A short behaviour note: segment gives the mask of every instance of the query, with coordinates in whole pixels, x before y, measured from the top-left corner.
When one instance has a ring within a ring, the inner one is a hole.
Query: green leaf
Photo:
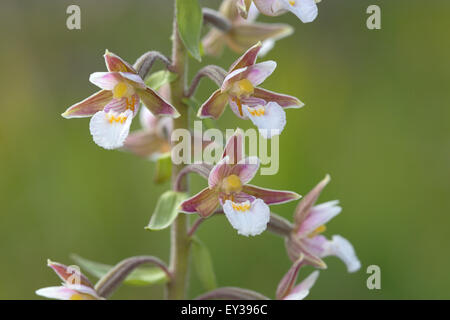
[[[172,169],[172,165],[171,154],[170,152],[160,155],[156,161],[155,175],[154,179],[155,183],[163,183],[169,180],[171,176]]]
[[[166,70],[162,70],[151,74],[145,81],[146,85],[156,91],[157,90],[162,86],[168,83],[170,83],[174,81],[177,77],[177,75],[176,74]]]
[[[180,37],[184,44],[187,49],[192,56],[199,61],[201,61],[200,45],[200,41],[201,31],[203,23],[203,17],[201,8],[198,0],[176,0],[176,15],[178,26],[179,33]]]
[[[187,194],[173,191],[167,191],[163,194],[162,194],[158,201],[154,212],[148,225],[145,229],[154,230],[161,230],[166,228],[170,226],[177,216],[179,211],[179,206],[183,200],[187,199]]]
[[[198,277],[201,282],[204,289],[208,291],[216,288],[217,287],[215,274],[211,257],[209,251],[205,245],[198,238],[194,237],[192,240],[193,260],[195,269]]]
[[[168,280],[166,273],[159,268],[151,267],[139,267],[129,274],[123,283],[130,285],[134,285],[141,286],[166,283]],[[103,277],[113,266],[105,264],[92,261],[81,257],[77,255],[71,255],[72,259],[78,264],[81,269],[86,271],[90,274],[98,278]]]

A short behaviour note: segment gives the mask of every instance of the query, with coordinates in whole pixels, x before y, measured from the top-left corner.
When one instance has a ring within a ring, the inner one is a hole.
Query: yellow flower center
[[[70,300],[85,300],[83,295],[79,294],[73,294],[70,298]]]
[[[236,81],[233,85],[230,91],[230,92],[232,96],[232,100],[237,104],[240,115],[243,116],[242,108],[242,104],[240,98],[243,97],[248,97],[254,93],[254,87],[250,80],[246,79],[241,79],[243,80]]]
[[[134,112],[135,111],[135,107],[136,101],[135,96],[132,96],[131,98],[131,102],[129,98],[126,98],[126,109],[128,109]]]
[[[116,99],[120,99],[124,97],[129,97],[133,95],[134,93],[132,86],[131,86],[125,82],[118,82],[113,89],[113,98]]]
[[[249,95],[254,93],[254,87],[252,83],[247,79],[243,79],[239,81],[238,82],[238,86],[240,90],[241,94]]]
[[[247,97],[253,94],[254,92],[254,87],[250,80],[246,79],[242,79],[233,83],[232,87],[230,91],[231,95],[237,98],[243,97]]]
[[[316,236],[321,233],[322,233],[326,230],[326,226],[325,225],[321,225],[308,235],[308,238],[312,238]]]
[[[122,114],[116,116],[113,114],[109,113],[105,115],[109,123],[111,124],[115,122],[118,123],[120,122],[122,124],[127,120],[127,116],[125,116]]]
[[[252,116],[263,116],[265,114],[265,110],[264,106],[259,106],[261,107],[256,107],[252,108],[248,107],[247,108],[249,112]]]
[[[289,3],[292,7],[293,6],[296,4],[296,1],[292,0],[290,0]]]
[[[232,206],[234,210],[239,211],[245,212],[249,210],[251,206],[249,203],[236,203],[232,202]]]
[[[222,182],[222,189],[225,193],[229,194],[234,193],[239,193],[242,189],[242,183],[240,179],[237,175],[232,174],[224,179]]]

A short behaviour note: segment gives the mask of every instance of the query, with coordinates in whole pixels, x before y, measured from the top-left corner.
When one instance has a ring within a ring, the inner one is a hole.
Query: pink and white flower
[[[173,117],[178,117],[179,115],[176,109],[145,84],[143,80],[132,66],[116,55],[107,51],[104,56],[108,72],[98,72],[91,74],[90,81],[102,89],[86,99],[69,107],[61,116],[68,118],[92,117],[90,123],[90,131],[96,144],[106,149],[113,149],[122,147],[124,142],[128,135],[132,120],[139,110],[140,101],[155,115],[159,116],[163,115]]]
[[[315,283],[319,275],[319,271],[314,271],[306,278],[302,282],[297,285],[295,285],[300,269],[305,263],[303,255],[300,258],[296,260],[280,282],[277,289],[276,296],[277,300],[302,300],[308,295],[310,290]]]
[[[103,298],[99,296],[90,281],[80,272],[78,270],[49,260],[47,265],[51,267],[63,282],[61,286],[56,286],[43,288],[36,291],[36,294],[50,299],[67,300],[102,300]]]
[[[224,212],[231,225],[237,230],[239,234],[246,236],[254,236],[260,234],[265,230],[270,219],[270,212],[269,205],[284,203],[301,198],[297,193],[288,191],[280,191],[261,188],[248,184],[255,175],[259,168],[259,159],[256,157],[250,157],[244,158],[243,141],[243,135],[241,130],[237,130],[227,143],[221,159],[212,169],[209,174],[208,181],[208,187],[204,189],[194,196],[184,201],[180,206],[183,213],[197,213],[204,218],[208,217],[214,213],[218,207],[222,206]]]
[[[317,267],[324,268],[326,265],[321,259],[328,256],[336,256],[342,260],[346,265],[349,272],[355,272],[360,269],[361,264],[356,255],[354,248],[348,240],[339,235],[334,235],[331,240],[320,234],[326,230],[325,224],[341,212],[342,208],[338,205],[338,201],[331,201],[318,205],[315,204],[321,192],[330,180],[328,174],[320,183],[301,200],[294,214],[294,228],[291,235],[286,241],[288,254],[292,261],[296,261],[301,255],[304,255],[305,261]]]
[[[253,0],[253,2],[260,12],[265,15],[272,16],[278,16],[288,12],[295,14],[303,23],[308,23],[314,21],[318,14],[318,8],[316,3],[321,1],[319,0]],[[249,7],[247,6],[238,5],[241,14],[244,18],[246,16],[245,9]],[[237,0],[239,4],[242,0]]]
[[[263,47],[260,52],[261,57],[264,50],[265,54],[272,45],[278,40],[293,34],[293,28],[287,24],[275,23],[267,23],[257,22],[256,19],[259,13],[257,8],[253,5],[251,0],[224,0],[221,5],[219,11],[222,15],[230,21],[231,27],[226,31],[213,28],[206,34],[202,41],[203,46],[205,53],[209,55],[218,56],[222,53],[225,46],[227,46],[233,51],[239,54],[243,53],[250,47],[261,40]]]
[[[284,128],[286,123],[285,108],[301,108],[304,104],[296,98],[291,96],[276,93],[257,87],[276,69],[276,63],[273,61],[267,61],[260,63],[256,63],[257,56],[261,48],[261,42],[251,48],[232,65],[222,84],[221,88],[215,91],[211,96],[200,108],[198,112],[198,117],[203,118],[210,118],[218,119],[222,114],[227,104],[229,104],[234,113],[239,117],[243,119],[249,119],[258,127],[261,134],[266,138],[270,138],[275,135],[279,135]]]

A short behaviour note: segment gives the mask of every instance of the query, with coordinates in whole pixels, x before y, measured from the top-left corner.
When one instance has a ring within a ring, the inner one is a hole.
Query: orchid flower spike
[[[37,295],[52,299],[65,300],[101,300],[105,299],[98,295],[93,286],[86,276],[85,276],[76,268],[69,267],[59,263],[48,260],[48,266],[51,267],[63,282],[61,286],[48,287],[40,289],[36,291]]]
[[[90,81],[102,89],[86,99],[69,107],[62,115],[65,118],[69,118],[92,117],[90,123],[90,131],[96,144],[106,149],[115,149],[123,146],[123,144],[128,135],[132,120],[137,113],[140,105],[140,101],[155,115],[161,116],[163,115],[177,118],[179,115],[175,108],[147,86],[134,68],[118,56],[108,51],[107,50],[104,56],[108,72],[96,72],[90,75]]]
[[[277,289],[276,296],[277,300],[302,300],[308,295],[310,290],[315,283],[319,275],[319,271],[315,271],[312,273],[299,284],[295,285],[299,272],[301,267],[305,264],[303,254],[294,263],[282,279],[279,284]]]
[[[327,267],[321,259],[328,256],[336,256],[342,260],[346,265],[349,272],[355,272],[359,270],[361,265],[353,247],[349,241],[339,235],[334,235],[331,240],[320,234],[326,230],[325,224],[341,212],[342,208],[338,205],[338,201],[331,201],[318,205],[315,204],[321,192],[330,180],[328,174],[320,183],[301,200],[296,209],[294,215],[294,228],[292,234],[286,241],[286,245],[289,257],[292,261],[296,261],[300,256],[304,255],[305,261],[317,267],[323,268]]]
[[[261,23],[255,21],[259,13],[258,10],[251,1],[243,0],[238,1],[234,0],[224,0],[221,5],[219,11],[231,24],[230,30],[220,30],[216,28],[212,28],[205,36],[202,40],[203,47],[206,54],[214,56],[218,56],[222,53],[225,46],[227,46],[233,51],[239,54],[243,53],[250,47],[261,40],[263,49],[259,53],[260,56],[267,53],[273,46],[276,41],[292,34],[294,29],[287,24],[275,23]],[[245,12],[245,19],[239,13]],[[248,4],[249,7],[243,11],[242,7],[246,8]]]
[[[227,104],[229,103],[234,113],[239,117],[243,119],[250,119],[258,128],[262,136],[266,138],[270,138],[275,135],[279,135],[284,128],[286,121],[285,108],[301,108],[304,104],[296,98],[291,96],[276,93],[257,87],[276,69],[276,63],[273,61],[267,61],[260,63],[256,63],[256,59],[261,47],[261,42],[251,48],[232,65],[220,89],[216,90],[204,104],[200,108],[198,112],[198,117],[203,118],[210,118],[218,119],[222,114]]]
[[[232,137],[228,140],[223,153],[222,158],[212,169],[209,174],[208,181],[208,187],[204,189],[194,196],[181,203],[181,211],[185,213],[198,213],[201,217],[206,218],[213,214],[219,206],[222,206],[224,212],[231,225],[237,230],[239,234],[246,236],[253,236],[258,235],[265,230],[270,219],[270,212],[269,205],[284,203],[301,198],[297,193],[288,191],[280,191],[261,188],[248,184],[255,175],[259,168],[259,159],[255,157],[244,158],[243,137],[242,131],[238,129]]]
[[[297,16],[303,23],[308,23],[314,21],[318,14],[318,8],[316,4],[321,0],[253,0],[253,2],[260,12],[265,15],[270,16],[278,16],[283,14],[287,12],[291,12]],[[248,3],[252,1],[244,0],[237,0],[237,6],[242,17],[246,17],[248,13],[249,7]]]

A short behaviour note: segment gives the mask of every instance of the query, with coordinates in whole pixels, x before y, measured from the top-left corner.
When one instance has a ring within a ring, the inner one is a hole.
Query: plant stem
[[[167,284],[166,298],[172,300],[181,299],[185,299],[188,277],[190,240],[187,234],[188,230],[188,217],[184,214],[179,214],[171,228],[171,249],[169,270],[173,276],[171,281]],[[180,113],[180,117],[174,120],[174,130],[182,128],[188,130],[189,128],[189,110],[187,105],[183,103],[184,92],[186,85],[187,61],[187,53],[178,33],[178,29],[175,16],[173,32],[172,65],[171,70],[179,76],[171,84],[171,102]],[[183,182],[176,185],[176,178],[179,172],[184,168],[183,164],[177,165],[173,164],[172,171],[172,180],[173,188],[184,192],[188,192],[188,182],[186,177]]]

